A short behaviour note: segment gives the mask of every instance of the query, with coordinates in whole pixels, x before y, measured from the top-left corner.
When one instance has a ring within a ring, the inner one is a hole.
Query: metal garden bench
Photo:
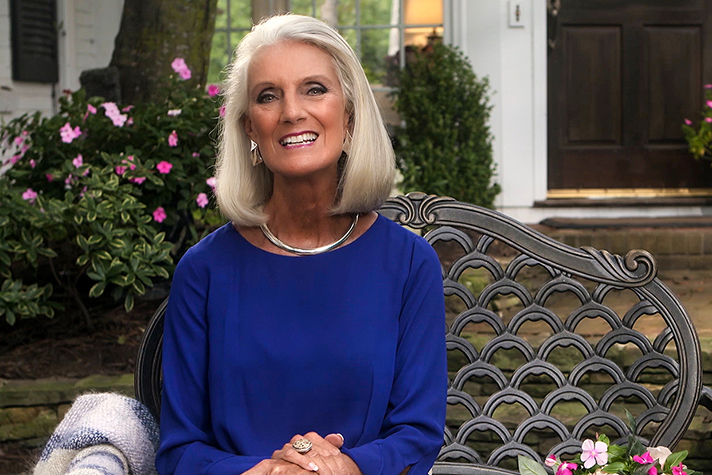
[[[441,257],[447,312],[447,343],[450,378],[448,414],[443,445],[433,474],[495,474],[516,473],[516,457],[520,454],[542,461],[548,453],[579,454],[582,440],[600,432],[622,443],[630,432],[624,410],[628,410],[637,418],[638,434],[651,445],[675,446],[691,422],[702,390],[700,346],[691,319],[672,292],[656,278],[656,263],[647,251],[635,250],[622,257],[588,247],[578,249],[559,243],[500,213],[447,198],[413,193],[389,200],[378,212],[394,221],[422,232]],[[157,415],[160,411],[162,335],[165,301],[148,325],[137,361],[135,395]]]

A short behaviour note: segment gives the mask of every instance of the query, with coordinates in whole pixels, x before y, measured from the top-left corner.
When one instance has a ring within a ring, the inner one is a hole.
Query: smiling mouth
[[[302,134],[289,136],[282,139],[278,142],[283,146],[304,145],[314,142],[317,138],[319,136],[315,133],[304,133]]]

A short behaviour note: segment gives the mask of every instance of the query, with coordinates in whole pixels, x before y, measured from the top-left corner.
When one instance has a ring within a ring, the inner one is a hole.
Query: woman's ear
[[[245,132],[251,140],[256,142],[254,134],[254,131],[251,120],[246,114],[241,117],[239,121]]]

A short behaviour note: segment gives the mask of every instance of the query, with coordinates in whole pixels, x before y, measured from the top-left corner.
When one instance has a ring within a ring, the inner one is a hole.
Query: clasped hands
[[[242,475],[304,475],[308,473],[322,475],[361,475],[359,468],[351,458],[341,452],[340,449],[343,444],[343,437],[339,434],[329,434],[323,438],[313,431],[305,435],[296,435],[280,449],[274,452],[271,458],[264,460]],[[312,442],[312,447],[307,453],[301,454],[294,449],[292,445],[295,441],[304,438]]]

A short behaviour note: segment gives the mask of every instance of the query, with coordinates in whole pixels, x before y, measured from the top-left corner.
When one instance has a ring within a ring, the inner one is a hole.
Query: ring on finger
[[[312,442],[305,438],[300,438],[302,439],[298,439],[291,444],[294,450],[301,454],[306,454],[311,450],[313,445]]]

